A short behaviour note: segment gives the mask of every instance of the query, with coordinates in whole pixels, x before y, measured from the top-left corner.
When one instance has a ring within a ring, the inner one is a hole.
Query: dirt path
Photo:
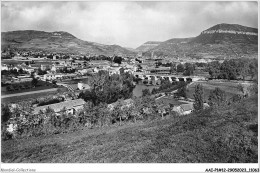
[[[19,96],[31,94],[41,93],[44,92],[48,92],[55,91],[58,89],[56,88],[50,88],[52,89],[47,89],[35,91],[26,92],[20,93],[10,94],[2,96],[1,97],[1,98],[5,98]]]

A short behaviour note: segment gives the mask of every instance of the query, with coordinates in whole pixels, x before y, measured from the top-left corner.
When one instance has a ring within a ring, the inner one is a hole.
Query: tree
[[[134,101],[132,107],[131,105],[132,110],[130,114],[130,115],[134,120],[135,123],[138,118],[141,118],[141,111],[143,108],[142,102],[142,98],[134,97],[133,100]]]
[[[34,77],[33,78],[31,82],[32,86],[36,87],[38,83],[38,79]]]
[[[243,95],[245,95],[246,91],[246,89],[240,82],[237,86],[237,89],[241,92],[242,92]]]
[[[211,91],[208,99],[209,101],[209,105],[211,106],[215,105],[219,105],[224,102],[226,101],[226,93],[219,88],[217,87],[216,86],[215,90]]]
[[[124,68],[120,68],[119,70],[121,75],[122,74],[124,73]]]
[[[189,63],[185,63],[185,70],[183,74],[183,75],[188,76],[193,75],[194,71],[194,66],[193,65]]]
[[[187,92],[185,84],[184,86],[183,86],[178,89],[176,94],[180,97],[188,98],[187,97]]]
[[[90,101],[87,101],[83,106],[84,117],[82,117],[82,123],[83,121],[85,126],[87,123],[90,124],[92,123],[92,119],[93,113],[94,104]]]
[[[10,110],[7,104],[2,104],[1,107],[1,117],[2,123],[4,123],[8,121],[11,117],[11,115],[12,115]]]
[[[38,75],[42,75],[47,74],[47,72],[42,70],[43,69],[39,68],[38,68],[37,72],[38,70]]]
[[[24,72],[22,68],[21,67],[18,71],[19,74],[23,74]]]
[[[178,64],[177,67],[177,72],[184,72],[184,66],[182,64]]]
[[[220,74],[220,68],[221,66],[219,62],[218,61],[214,61],[210,63],[209,62],[208,70],[209,74],[211,77],[212,78],[216,79]]]
[[[116,56],[115,56],[113,60],[114,64],[115,63],[121,64],[122,60],[123,60],[122,57]]]
[[[195,99],[194,103],[193,104],[194,108],[196,111],[204,109],[203,108],[203,88],[201,84],[197,84],[195,87],[194,99]]]
[[[123,116],[122,106],[124,105],[123,102],[123,100],[121,99],[119,99],[114,107],[113,111],[114,117],[115,119],[119,119],[119,124],[121,127],[121,124]]]
[[[222,63],[220,68],[221,72],[220,77],[223,79],[233,80],[237,79],[238,73],[237,69],[238,69],[237,65],[236,60],[230,59],[232,60],[226,60]]]
[[[151,95],[150,90],[149,89],[145,89],[143,91],[142,89],[142,94],[143,98],[144,96],[148,96]]]
[[[249,61],[245,59],[239,59],[238,62],[239,60],[238,65],[238,71],[240,72],[238,72],[241,77],[242,75],[242,77],[244,81],[246,76],[247,77],[249,73]]]
[[[172,73],[176,72],[176,64],[171,64],[170,69],[171,74]]]
[[[254,59],[250,61],[249,66],[249,74],[251,77],[251,79],[254,79],[252,78],[257,77],[258,73],[258,63],[257,59]]]
[[[52,84],[56,86],[57,85],[57,81],[56,80],[52,80]]]
[[[102,126],[107,125],[110,121],[110,114],[108,114],[107,104],[106,103],[102,103],[98,105],[99,120],[97,121],[99,121],[99,125]]]

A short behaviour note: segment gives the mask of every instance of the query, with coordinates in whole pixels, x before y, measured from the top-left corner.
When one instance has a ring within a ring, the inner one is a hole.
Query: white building
[[[5,64],[1,64],[1,70],[9,70],[8,66]]]
[[[42,106],[37,107],[35,108],[33,113],[35,114],[39,114],[40,110],[43,111],[45,111],[48,107],[54,110],[54,112],[58,115],[59,115],[61,111],[65,108],[66,109],[66,113],[70,113],[74,115],[77,111],[83,109],[83,104],[84,106],[85,102],[83,99],[78,99],[74,100],[71,100],[63,102],[53,104]]]
[[[181,115],[185,115],[189,114],[194,110],[193,103],[189,103],[187,104],[183,104],[175,107],[174,106],[172,110],[180,114]],[[210,106],[206,103],[202,104],[204,105],[204,109],[209,107]]]
[[[87,84],[82,83],[78,83],[78,86],[79,90],[90,89],[90,86]]]

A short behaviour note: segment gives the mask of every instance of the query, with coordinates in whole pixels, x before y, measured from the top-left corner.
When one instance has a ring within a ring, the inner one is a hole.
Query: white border
[[[8,173],[9,172],[31,172],[26,170],[33,169],[37,172],[205,172],[206,169],[211,168],[227,168],[225,169],[232,168],[246,168],[247,170],[250,168],[259,168],[259,155],[258,158],[258,163],[242,164],[229,164],[223,163],[225,164],[217,163],[212,164],[210,163],[206,164],[186,163],[181,164],[177,163],[167,164],[154,163],[148,164],[118,164],[120,163],[114,164],[100,164],[80,163],[82,164],[77,163],[73,164],[74,163],[58,164],[55,163],[51,164],[47,163],[35,164],[32,163],[28,164],[6,163],[1,163],[1,172],[3,172],[3,169],[9,169]],[[144,1],[162,1],[160,0],[141,0]],[[258,12],[258,29],[259,27],[259,10]],[[120,0],[123,1],[138,1],[136,0]],[[257,0],[258,4],[258,9],[260,9],[259,1]],[[259,54],[260,46],[258,45],[258,56]],[[7,0],[10,1],[21,1],[19,0]],[[107,0],[95,0],[98,1],[109,1]],[[220,1],[228,1],[226,0],[217,0]],[[25,0],[28,1],[35,1],[33,0]],[[243,0],[235,0],[238,1],[245,1]],[[258,43],[260,40],[258,36]],[[119,0],[112,0],[115,1],[121,1]],[[61,0],[55,0],[58,1],[63,1]],[[85,1],[83,0],[77,0],[80,1]],[[174,0],[177,1],[182,1],[180,0]],[[259,106],[258,111],[259,113]],[[189,1],[195,1],[191,0]],[[205,1],[201,0],[199,1]],[[259,147],[259,141],[258,144]],[[259,94],[258,97],[259,99]]]

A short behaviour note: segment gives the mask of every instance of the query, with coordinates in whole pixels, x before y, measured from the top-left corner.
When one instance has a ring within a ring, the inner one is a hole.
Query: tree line
[[[112,108],[106,103],[101,103],[95,106],[90,100],[85,104],[82,110],[78,111],[75,115],[68,113],[65,107],[60,111],[58,117],[52,108],[48,107],[45,111],[41,111],[36,115],[32,113],[32,107],[29,105],[21,105],[11,110],[6,104],[2,104],[2,109],[1,113],[2,117],[2,139],[20,138],[25,137],[46,135],[53,134],[66,133],[85,128],[89,128],[107,126],[117,123],[121,125],[126,122],[133,122],[159,118],[163,116],[158,112],[159,108],[156,105],[154,100],[149,97],[143,97],[139,98],[135,98],[130,102],[126,104],[123,99],[119,99]],[[11,122],[16,125],[14,134],[7,131],[7,122]],[[11,116],[13,118],[10,120]]]
[[[226,60],[222,63],[218,62],[219,61],[214,61],[208,64],[208,71],[211,78],[216,79],[223,79],[234,80],[241,79],[245,80],[247,78],[245,77],[250,77],[251,80],[255,78],[257,76],[258,70],[258,63],[257,59],[245,59],[241,58],[239,59],[234,59]]]
[[[119,99],[127,99],[132,97],[132,92],[134,88],[133,79],[134,79],[133,75],[127,72],[125,72],[121,71],[121,74],[115,74],[111,75],[106,71],[101,70],[96,74],[89,78],[89,84],[92,89],[87,91],[79,93],[79,98],[80,98],[84,99],[87,103],[87,101],[91,101],[94,105],[97,105],[101,103],[105,103],[109,104],[115,102]]]

